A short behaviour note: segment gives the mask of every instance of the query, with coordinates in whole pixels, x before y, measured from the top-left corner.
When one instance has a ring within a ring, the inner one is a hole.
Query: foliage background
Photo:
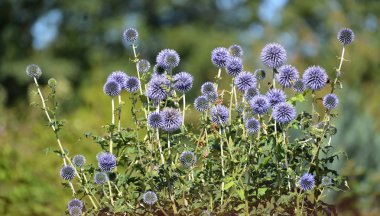
[[[43,71],[41,81],[44,85],[51,76],[58,80],[58,95],[61,103],[60,116],[67,122],[63,132],[64,144],[72,154],[82,153],[87,156],[89,163],[95,163],[95,155],[99,150],[97,145],[84,138],[84,131],[92,131],[101,134],[106,132],[100,127],[110,121],[109,99],[102,92],[103,83],[110,71],[123,70],[130,74],[135,74],[134,66],[129,60],[133,53],[121,40],[122,31],[127,27],[136,27],[140,34],[139,50],[142,56],[154,62],[156,54],[163,48],[172,48],[178,51],[182,59],[179,70],[191,72],[195,77],[195,85],[188,97],[188,101],[193,101],[202,82],[212,79],[216,72],[210,61],[210,51],[217,46],[228,46],[234,43],[242,45],[244,49],[245,69],[252,71],[263,66],[258,57],[265,43],[275,41],[285,45],[289,55],[289,63],[295,65],[301,73],[307,66],[315,64],[323,66],[332,76],[342,48],[335,38],[339,28],[350,27],[355,31],[356,41],[346,49],[348,62],[343,65],[344,89],[337,92],[341,100],[338,134],[333,142],[334,146],[347,152],[348,159],[342,158],[335,166],[347,177],[351,190],[337,194],[331,194],[327,199],[338,205],[341,213],[345,215],[380,215],[380,104],[377,99],[380,89],[380,53],[379,26],[380,2],[376,0],[323,0],[319,1],[287,0],[265,0],[259,1],[237,0],[172,0],[152,1],[148,0],[70,1],[48,0],[0,0],[0,215],[61,215],[71,194],[61,187],[59,176],[60,161],[52,151],[56,146],[53,134],[46,126],[47,122],[39,109],[28,106],[34,99],[32,82],[25,74],[25,67],[32,62],[40,65]],[[132,126],[131,116],[123,115],[125,124]],[[196,123],[199,116],[195,113],[187,120]],[[231,80],[223,79],[226,87]]]

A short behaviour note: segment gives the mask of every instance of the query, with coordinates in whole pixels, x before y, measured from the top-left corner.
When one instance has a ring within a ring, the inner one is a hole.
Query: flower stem
[[[165,162],[163,154],[161,145],[160,140],[159,134],[159,130],[158,128],[156,132],[157,136],[157,140],[159,148],[161,160],[162,165],[163,164],[165,164]]]
[[[118,132],[122,131],[121,130],[121,95],[119,95],[118,98]]]
[[[221,130],[219,127],[220,143],[221,157],[222,173],[222,177],[223,179],[221,187],[221,206],[223,206],[223,202],[224,190],[224,186],[225,184],[224,179],[225,175],[224,162],[223,145],[223,142]]]
[[[216,91],[217,93],[219,81],[221,76],[221,67],[220,69],[219,67],[218,72],[217,78],[215,86]]]
[[[186,104],[185,94],[183,94],[183,99],[182,97],[183,101],[183,119],[182,124],[184,127],[185,123],[185,118]]]
[[[115,125],[115,115],[114,111],[115,111],[114,99],[113,96],[111,100],[112,114],[112,125]],[[112,155],[113,149],[113,144],[112,135],[112,131],[110,134],[110,140],[109,144],[110,148],[109,150]]]
[[[114,204],[112,190],[110,181],[108,180],[109,191],[110,197],[111,205],[114,206]]]

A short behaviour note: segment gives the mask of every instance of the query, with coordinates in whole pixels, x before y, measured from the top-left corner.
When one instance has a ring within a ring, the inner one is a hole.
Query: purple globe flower
[[[86,162],[86,158],[82,155],[79,154],[79,155],[74,156],[72,160],[74,165],[78,167],[82,167],[85,163]]]
[[[67,206],[67,207],[69,210],[74,207],[79,207],[81,210],[83,207],[83,202],[80,200],[76,198],[75,198],[70,201],[69,202]]]
[[[115,81],[111,80],[106,82],[103,88],[104,93],[109,96],[112,97],[120,95],[121,91],[121,86]]]
[[[243,55],[243,51],[242,47],[236,44],[232,45],[231,45],[228,50],[230,55],[234,57],[240,57],[240,59]]]
[[[162,117],[160,113],[158,112],[153,112],[149,114],[147,120],[149,126],[155,129],[160,128],[162,125]]]
[[[111,172],[116,166],[116,158],[112,153],[104,152],[102,153],[100,153],[97,158],[98,160],[98,165],[100,169],[104,172]]]
[[[82,216],[82,209],[76,206],[72,207],[70,210],[69,208],[69,212],[70,216]]]
[[[286,95],[284,91],[280,89],[270,89],[266,94],[267,97],[271,106],[273,107],[278,104],[286,101]]]
[[[296,112],[295,108],[291,105],[285,102],[284,102],[277,104],[273,109],[272,116],[275,121],[279,123],[284,123],[284,124],[288,123],[293,120],[294,120],[296,116]]]
[[[204,95],[207,99],[209,102],[215,102],[218,98],[218,93],[216,92],[211,92],[207,94],[204,94]]]
[[[278,72],[275,77],[279,84],[285,88],[290,88],[295,80],[299,78],[299,74],[296,68],[290,65],[282,65],[278,70]]]
[[[216,89],[214,83],[210,82],[204,82],[206,83],[202,84],[201,89],[202,94],[207,94],[216,92]]]
[[[189,151],[186,151],[182,152],[179,159],[181,163],[184,167],[190,168],[190,167],[194,166],[197,161],[197,158],[193,152]]]
[[[305,83],[306,87],[314,91],[322,88],[326,85],[328,77],[326,73],[325,69],[319,66],[311,66],[306,69],[303,75],[303,82]]]
[[[212,63],[219,68],[220,68],[224,67],[229,56],[228,50],[226,48],[222,47],[217,47],[212,51],[211,58]]]
[[[135,93],[140,87],[140,82],[138,78],[136,77],[129,77],[126,82],[125,84],[125,88],[128,92]]]
[[[109,179],[107,173],[103,172],[99,172],[95,174],[94,177],[94,182],[99,185],[101,185],[107,182],[108,182]]]
[[[110,81],[114,81],[118,83],[122,89],[125,89],[125,84],[129,76],[124,72],[122,71],[114,71],[116,72],[112,72],[109,76],[108,75],[107,82]]]
[[[348,28],[344,28],[339,31],[337,35],[337,40],[338,38],[339,42],[343,44],[343,46],[349,45],[350,44],[354,41],[355,37],[355,36],[354,32],[350,29]]]
[[[306,87],[302,79],[297,79],[299,80],[294,81],[293,86],[293,90],[298,93],[301,93],[305,91],[306,89]]]
[[[235,86],[241,91],[245,91],[246,90],[254,87],[255,85],[256,87],[256,80],[253,74],[249,72],[243,71],[235,77],[234,82]]]
[[[175,50],[171,49],[165,49],[161,51],[160,51],[156,58],[156,61],[158,65],[167,70],[171,69],[178,66],[180,61],[180,58],[178,54]]]
[[[254,96],[249,102],[249,104],[253,112],[260,115],[264,114],[269,111],[270,105],[269,101],[267,97],[263,95],[256,95],[258,96]]]
[[[245,90],[244,94],[244,98],[248,101],[249,101],[254,97],[258,95],[259,95],[259,90],[255,87],[251,87],[253,88],[249,88]]]
[[[158,199],[156,194],[152,191],[146,191],[148,192],[144,193],[143,198],[144,203],[148,205],[154,205],[157,201]]]
[[[216,106],[211,108],[210,110],[210,114],[211,122],[214,123],[219,124],[217,125],[222,126],[228,123],[229,113],[229,112],[228,108],[223,105],[216,105]]]
[[[197,111],[203,112],[209,109],[210,108],[210,104],[206,96],[200,96],[196,98],[194,102],[194,106]]]
[[[186,93],[187,92],[192,88],[193,84],[193,76],[190,74],[186,72],[181,72],[173,76],[174,84],[174,88],[178,91],[182,93]]]
[[[61,167],[60,173],[61,177],[65,180],[70,181],[74,178],[76,174],[75,170],[72,166],[68,165]]]
[[[149,70],[151,66],[148,60],[144,59],[142,59],[138,61],[137,65],[137,69],[139,72],[144,73],[148,72],[148,70]]]
[[[253,118],[249,118],[246,122],[245,125],[245,129],[246,129],[248,134],[252,134],[257,133],[260,129],[260,122],[256,119],[252,117]]]
[[[159,75],[155,76],[152,76],[152,77],[147,86],[147,95],[150,99],[157,100],[162,100],[167,99],[170,82],[166,77],[165,75]]]
[[[257,69],[256,71],[255,69],[254,75],[257,80],[261,80],[265,79],[266,75],[266,73],[264,69]]]
[[[337,107],[338,103],[339,103],[339,99],[338,98],[335,94],[331,93],[332,94],[327,94],[323,99],[323,103],[324,107],[328,110],[330,110]]]
[[[314,176],[313,175],[308,173],[304,173],[300,179],[299,180],[299,184],[301,189],[305,191],[310,190],[312,190],[314,188],[315,184]]]
[[[243,66],[242,59],[237,57],[229,57],[226,62],[226,66],[225,66],[227,74],[231,76],[236,76],[243,71]]]
[[[138,33],[136,29],[132,28],[127,28],[123,33],[123,39],[127,42],[132,42],[132,43],[136,41],[138,38]]]
[[[266,45],[265,46],[262,50],[261,55],[261,60],[266,67],[274,69],[274,68],[278,68],[283,65],[284,65],[287,59],[287,55],[286,51],[283,47],[283,46],[277,43],[270,43]]]
[[[30,64],[32,65],[28,65],[26,69],[26,74],[31,77],[38,79],[42,74],[42,72],[39,66],[35,64]]]
[[[167,132],[171,132],[180,129],[181,126],[183,121],[183,118],[180,111],[178,109],[166,107],[161,112],[162,120],[162,124],[161,129]]]

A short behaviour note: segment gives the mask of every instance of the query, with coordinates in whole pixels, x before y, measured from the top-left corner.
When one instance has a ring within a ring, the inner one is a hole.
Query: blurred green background
[[[326,68],[330,76],[334,76],[334,70],[338,65],[341,46],[336,39],[337,32],[344,27],[352,28],[357,36],[354,43],[346,48],[346,60],[343,66],[343,89],[337,91],[341,101],[338,122],[338,133],[332,144],[339,150],[345,150],[348,156],[333,165],[348,177],[349,190],[335,194],[329,193],[328,201],[337,204],[342,215],[380,215],[380,105],[379,101],[380,85],[380,51],[379,28],[380,0],[324,0],[316,1],[294,0],[265,0],[259,1],[237,0],[164,0],[160,1],[144,0],[73,1],[45,0],[0,0],[0,215],[62,215],[71,194],[69,189],[63,189],[59,175],[61,160],[52,152],[57,146],[52,131],[46,126],[47,122],[40,109],[28,105],[38,99],[34,93],[32,80],[24,74],[26,66],[32,63],[39,64],[43,71],[40,81],[44,87],[50,77],[58,80],[58,96],[60,103],[59,117],[67,122],[62,134],[62,139],[71,156],[80,153],[85,155],[90,163],[95,163],[95,154],[101,149],[83,136],[84,132],[89,131],[100,134],[106,133],[101,126],[110,121],[110,101],[101,90],[108,74],[116,70],[123,70],[132,75],[136,74],[134,65],[130,60],[133,54],[131,48],[121,40],[121,34],[126,27],[135,27],[140,33],[138,52],[153,64],[157,53],[163,48],[177,49],[181,57],[179,70],[191,72],[195,78],[195,85],[187,98],[191,103],[199,92],[200,83],[213,78],[218,70],[210,63],[210,52],[217,46],[229,46],[235,43],[241,45],[244,50],[245,69],[251,71],[263,67],[259,58],[261,49],[267,42],[279,42],[288,50],[288,63],[295,65],[301,73],[309,66],[316,64]],[[132,126],[130,115],[123,115],[125,126]],[[186,120],[197,122],[198,115],[192,115]],[[223,85],[228,87],[229,77]],[[129,110],[128,104],[124,110]]]

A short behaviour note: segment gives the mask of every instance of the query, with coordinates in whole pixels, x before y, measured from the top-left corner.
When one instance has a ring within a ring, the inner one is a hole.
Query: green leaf
[[[243,189],[239,189],[237,192],[241,200],[245,200],[245,196],[244,191]]]
[[[296,95],[291,98],[290,97],[290,102],[298,102],[296,101],[301,102],[305,101],[305,99],[303,95],[304,94],[296,94]]]
[[[267,190],[269,188],[259,188],[258,190],[258,194],[259,196],[263,196]]]
[[[235,184],[236,183],[232,181],[232,182],[227,183],[224,188],[224,190],[227,190]]]

